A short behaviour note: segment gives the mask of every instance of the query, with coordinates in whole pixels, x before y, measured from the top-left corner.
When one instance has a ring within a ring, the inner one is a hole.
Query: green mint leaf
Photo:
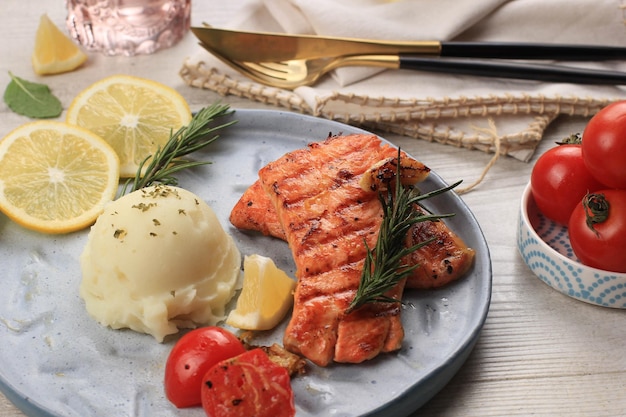
[[[57,97],[53,95],[47,85],[31,82],[18,77],[9,72],[12,81],[7,85],[4,94],[4,100],[10,109],[19,114],[32,118],[49,118],[58,117],[62,111],[62,107],[61,103]]]

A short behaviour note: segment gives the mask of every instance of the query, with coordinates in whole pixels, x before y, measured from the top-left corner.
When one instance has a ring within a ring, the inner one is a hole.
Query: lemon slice
[[[87,59],[87,55],[68,37],[44,14],[41,18],[36,34],[34,50],[32,56],[32,65],[35,73],[42,75],[49,74],[55,74],[72,71],[84,63]]]
[[[226,324],[240,329],[251,330],[267,330],[276,326],[284,317],[293,304],[293,292],[296,282],[275,265],[271,258],[255,254],[244,257],[244,276],[243,287],[237,302],[236,308],[230,312],[226,320]]]
[[[171,132],[177,130],[191,121],[191,111],[185,99],[175,90],[167,86],[150,80],[124,75],[115,75],[101,80],[88,87],[73,100],[67,112],[67,122],[83,127],[99,135],[114,148],[120,158],[120,176],[125,177],[134,177],[142,161],[153,154],[169,140]]]
[[[57,121],[39,121],[25,124],[9,133],[0,143],[0,210],[13,220],[25,227],[45,233],[66,233],[81,229],[93,223],[102,210],[105,204],[114,198],[119,180],[119,161],[113,149],[99,137],[84,129]]]

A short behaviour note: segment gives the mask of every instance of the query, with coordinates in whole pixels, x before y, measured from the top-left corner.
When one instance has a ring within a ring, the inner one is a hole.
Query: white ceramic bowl
[[[553,288],[570,297],[599,306],[624,309],[626,305],[626,274],[606,271],[586,266],[579,262],[570,245],[567,228],[548,219],[539,212],[533,198],[529,183],[524,191],[521,202],[517,235],[518,249],[526,263],[537,277]]]

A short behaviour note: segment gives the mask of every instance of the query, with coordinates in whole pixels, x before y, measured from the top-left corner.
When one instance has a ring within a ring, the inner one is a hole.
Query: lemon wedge
[[[236,304],[236,308],[230,312],[226,320],[226,324],[240,329],[251,330],[267,330],[276,326],[285,316],[293,304],[293,291],[295,287],[295,281],[289,277],[286,273],[277,267],[271,258],[254,254],[244,257],[244,272],[243,287]]]
[[[34,50],[32,56],[32,65],[35,72],[40,75],[64,73],[74,70],[84,63],[87,59],[87,55],[68,37],[44,14],[41,18],[36,34]]]
[[[171,133],[188,124],[192,117],[190,109],[185,99],[174,89],[154,81],[127,75],[115,75],[103,79],[91,85],[77,95],[70,105],[67,114],[67,122],[87,129],[99,135],[115,149],[120,160],[120,177],[134,177],[142,161],[152,155],[169,140]]]
[[[0,210],[17,223],[27,228],[46,233],[67,233],[84,228],[93,223],[106,204],[114,198],[119,183],[119,161],[113,149],[98,136],[82,128],[55,121],[38,121],[25,124],[12,131],[0,141]]]

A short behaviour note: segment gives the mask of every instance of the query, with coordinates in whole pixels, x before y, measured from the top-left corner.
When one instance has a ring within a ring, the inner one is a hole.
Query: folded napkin
[[[389,132],[494,153],[494,157],[508,155],[524,161],[530,159],[546,128],[559,115],[592,115],[609,102],[626,97],[626,88],[610,86],[589,86],[408,71],[350,67],[338,69],[314,86],[297,88],[293,91],[272,88],[254,82],[226,66],[200,47],[196,54],[185,60],[180,75],[189,85],[212,90],[224,95],[232,94],[381,132]],[[510,41],[626,45],[623,2],[618,0],[481,0],[264,0],[250,0],[235,20],[224,27],[233,29],[398,40]],[[576,63],[580,66],[626,71],[626,62]]]

